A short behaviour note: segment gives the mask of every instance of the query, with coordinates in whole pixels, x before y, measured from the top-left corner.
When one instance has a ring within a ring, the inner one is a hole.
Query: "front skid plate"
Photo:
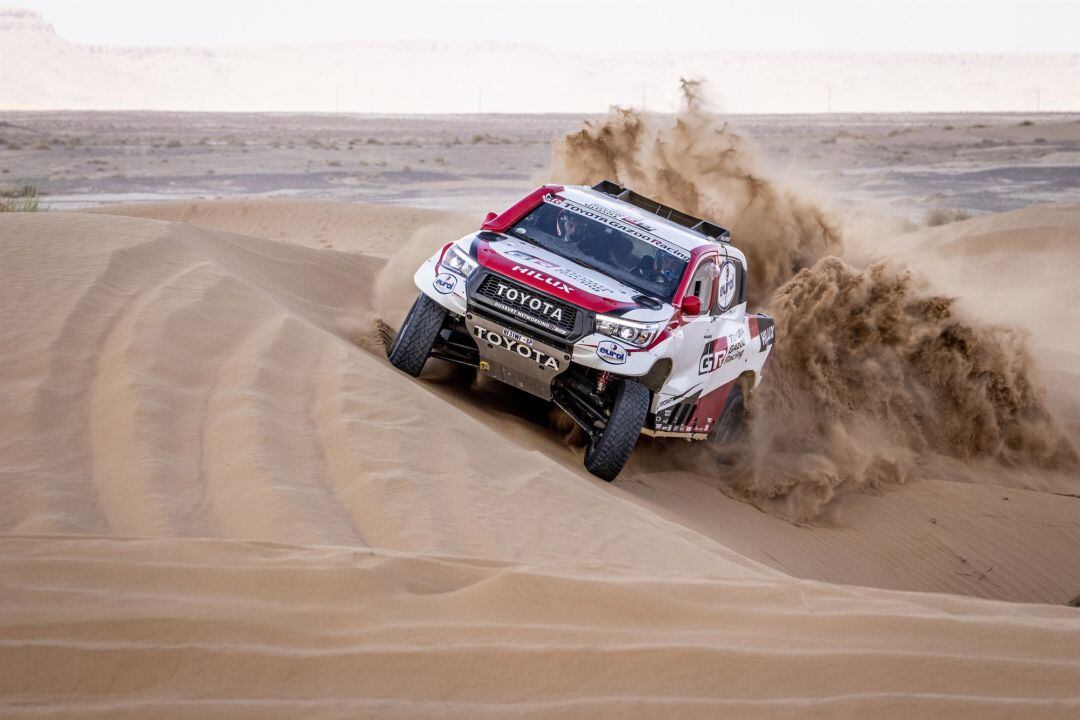
[[[465,323],[479,351],[480,370],[493,378],[547,400],[551,399],[551,380],[570,367],[570,356],[558,348],[547,344],[470,312],[466,315]]]

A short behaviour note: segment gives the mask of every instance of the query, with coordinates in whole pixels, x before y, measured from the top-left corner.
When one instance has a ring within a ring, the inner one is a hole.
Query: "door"
[[[710,370],[722,357],[721,349],[716,346],[716,335],[720,318],[715,311],[715,286],[719,268],[715,256],[708,256],[700,260],[691,277],[685,295],[698,297],[701,301],[701,314],[685,318],[682,325],[673,332],[673,366],[671,376],[656,401],[656,429],[677,432],[693,432],[692,421],[697,401],[707,390]]]

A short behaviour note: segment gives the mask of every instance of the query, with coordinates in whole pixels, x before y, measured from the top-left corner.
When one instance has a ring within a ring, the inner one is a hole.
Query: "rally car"
[[[592,187],[547,185],[534,191],[501,214],[489,213],[480,230],[443,246],[413,276],[420,293],[389,348],[390,363],[416,377],[430,356],[461,364],[555,404],[568,414],[589,436],[583,462],[591,473],[611,482],[624,467],[640,435],[729,443],[737,437],[745,416],[746,394],[759,383],[774,342],[774,321],[766,315],[746,313],[746,257],[732,245],[729,231],[664,205],[606,180]]]

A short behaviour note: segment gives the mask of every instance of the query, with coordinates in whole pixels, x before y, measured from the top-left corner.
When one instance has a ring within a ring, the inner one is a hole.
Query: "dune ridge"
[[[77,713],[81,716],[287,716],[299,712],[327,718],[367,712],[389,717],[538,717],[709,716],[719,712],[749,717],[849,716],[910,717],[912,713],[956,717],[1066,717],[1080,708],[1076,687],[1080,625],[1068,608],[1024,607],[944,596],[909,595],[792,581],[777,577],[659,579],[650,573],[613,573],[592,568],[543,568],[463,558],[419,556],[343,548],[216,540],[148,540],[31,538],[0,540],[2,574],[22,580],[0,602],[19,611],[19,624],[4,623],[0,650],[12,671],[0,676],[0,692],[12,717]]]

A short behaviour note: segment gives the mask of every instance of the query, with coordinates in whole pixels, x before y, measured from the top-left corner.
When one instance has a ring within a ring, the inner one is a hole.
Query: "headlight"
[[[642,322],[622,319],[599,314],[596,318],[596,331],[635,346],[642,347],[647,345],[652,341],[663,326],[663,322]]]
[[[444,268],[465,277],[471,274],[478,264],[459,250],[455,245],[451,245],[444,254],[440,264]]]

